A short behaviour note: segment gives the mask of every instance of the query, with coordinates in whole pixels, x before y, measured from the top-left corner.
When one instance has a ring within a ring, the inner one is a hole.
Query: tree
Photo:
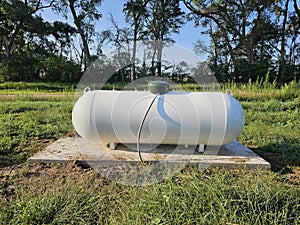
[[[255,62],[255,56],[253,50],[253,39],[255,38],[253,35],[265,13],[265,10],[271,5],[273,1],[267,1],[263,0],[255,1],[241,1],[229,0],[217,1],[210,3],[210,1],[198,1],[184,0],[185,4],[197,18],[194,17],[194,19],[203,19],[206,21],[212,21],[217,29],[220,31],[227,44],[234,64],[236,56],[234,52],[236,45],[241,48],[245,51],[245,55],[250,64]],[[203,25],[206,26],[207,22],[204,22]],[[195,1],[199,4],[194,4]]]
[[[111,41],[116,49],[117,49],[116,55],[114,57],[114,64],[117,65],[117,66],[119,70],[115,73],[117,77],[121,77],[121,81],[124,86],[125,82],[130,80],[130,69],[133,67],[129,65],[135,62],[131,62],[132,57],[130,55],[129,47],[130,41],[131,36],[132,38],[132,33],[130,29],[126,28],[120,28],[119,26],[115,20],[112,15],[110,15],[110,19],[113,26],[113,28],[114,32],[112,32]]]
[[[80,66],[75,63],[66,56],[72,51],[70,51],[73,35],[76,34],[76,29],[67,24],[57,21],[52,24],[44,20],[40,15],[40,10],[52,7],[54,2],[49,0],[27,0],[23,1],[17,0],[10,1],[0,1],[0,76],[1,80],[24,81],[46,80],[55,81],[71,81],[77,80],[81,70]]]
[[[195,25],[201,25],[208,30],[204,31],[210,36],[213,44],[211,54],[213,61],[214,67],[222,66],[222,68],[228,67],[230,74],[238,81],[248,81],[248,79],[256,79],[260,76],[265,76],[271,68],[271,74],[275,75],[279,78],[285,73],[287,75],[282,68],[286,66],[286,59],[288,51],[293,56],[297,50],[297,36],[299,33],[299,20],[297,20],[297,13],[293,12],[288,8],[290,0],[282,0],[278,1],[264,0],[253,1],[245,0],[238,1],[232,0],[211,1],[207,0],[184,0],[184,3],[190,11],[189,18],[195,21]],[[223,67],[221,61],[225,62],[222,58],[229,56],[229,62],[225,63],[229,66]],[[278,57],[279,67],[279,73],[277,67],[274,63],[274,59]],[[297,3],[293,0],[295,11],[297,11]]]
[[[163,46],[164,42],[169,42],[173,40],[169,37],[171,33],[179,33],[179,29],[185,23],[184,17],[184,13],[181,9],[179,4],[180,0],[151,0],[147,6],[148,15],[145,19],[145,24],[146,30],[144,31],[144,35],[151,40],[153,40],[153,58],[152,62],[154,63],[154,57],[156,56],[158,66],[157,67],[157,71],[158,76],[161,76],[161,70],[162,54]]]
[[[298,0],[293,0],[293,4],[296,14],[298,18],[299,21],[300,18],[300,12],[298,4],[300,4],[296,1]]]
[[[80,65],[76,64],[72,60],[68,60],[65,56],[59,55],[51,54],[46,58],[42,59],[40,69],[40,75],[41,79],[48,81],[57,82],[57,81],[64,82],[70,82],[79,81],[82,74],[81,75],[80,69]]]
[[[51,30],[51,35],[53,35],[55,37],[56,41],[57,44],[58,42],[58,54],[61,56],[63,56],[63,52],[66,56],[67,55],[71,52],[71,47],[73,39],[73,37],[77,32],[75,28],[66,23],[55,21]]]
[[[280,32],[281,34],[281,42],[280,51],[279,68],[279,77],[282,73],[282,70],[285,63],[285,59],[286,49],[285,51],[286,43],[286,28],[288,16],[288,9],[289,1],[291,0],[285,0],[284,7],[283,9],[282,7],[283,20]]]
[[[99,11],[99,7],[102,1],[103,0],[57,0],[53,6],[56,11],[62,13],[66,18],[71,14],[74,23],[80,36],[83,48],[84,65],[92,59],[90,51],[90,44],[92,40],[92,37],[95,32],[94,21],[101,19],[101,14]]]
[[[40,10],[51,7],[54,1],[43,1],[28,0],[24,1],[16,0],[11,1],[0,1],[0,42],[1,76],[5,79],[14,79],[12,80],[36,78],[38,73],[34,68],[39,62],[38,58],[42,55],[46,54],[46,50],[50,41],[47,40],[47,33],[51,25],[47,23],[37,14]]]
[[[136,71],[135,67],[136,63],[135,64],[136,58],[136,52],[138,36],[142,32],[145,19],[148,15],[146,7],[149,1],[150,0],[128,0],[124,5],[123,12],[125,13],[127,22],[131,22],[131,26],[133,27],[133,40],[132,61],[132,80],[136,80]]]
[[[297,68],[296,64],[298,61],[298,67],[299,65],[300,38],[299,40],[300,29],[299,24],[300,24],[299,9],[296,1],[293,1],[293,7],[294,11],[291,10],[290,4],[291,0],[281,0],[283,1],[278,1],[276,9],[278,23],[278,27],[280,38],[278,42],[279,47],[275,46],[279,54],[278,64],[278,80],[284,82],[293,79],[298,75],[300,75]]]
[[[41,22],[42,19],[38,16],[34,15],[39,11],[43,9],[51,7],[53,3],[53,1],[46,5],[43,5],[41,1],[27,1],[14,0],[10,1],[1,1],[0,4],[1,38],[2,47],[5,49],[5,55],[8,60],[15,50],[14,48],[21,39],[28,29],[33,28],[32,24],[36,22]]]

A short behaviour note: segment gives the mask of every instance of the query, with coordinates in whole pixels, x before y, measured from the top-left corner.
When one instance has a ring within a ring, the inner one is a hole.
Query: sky
[[[111,24],[109,20],[109,14],[111,13],[117,22],[120,27],[128,26],[125,21],[124,15],[122,11],[125,0],[104,0],[101,6],[100,12],[102,13],[102,17],[96,25],[96,31],[100,32],[107,29],[111,28]],[[195,43],[198,39],[208,42],[209,38],[207,36],[201,35],[201,31],[199,27],[195,29],[193,22],[191,21],[185,24],[180,30],[180,34],[173,34],[172,37],[175,41],[175,44],[179,46],[187,49],[193,52],[193,47]],[[49,9],[44,11],[42,15],[44,19],[50,22],[53,22],[57,20],[64,21],[66,20],[62,17],[54,13]],[[183,10],[187,12],[187,10],[183,5]],[[73,21],[70,19],[70,24]]]

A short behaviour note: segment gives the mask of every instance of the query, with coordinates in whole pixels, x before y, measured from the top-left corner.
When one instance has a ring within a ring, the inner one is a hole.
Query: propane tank
[[[144,122],[144,126],[141,134],[140,143],[149,144],[166,144],[199,145],[199,144],[220,146],[228,143],[234,140],[242,131],[244,124],[244,115],[242,107],[239,103],[230,93],[212,92],[169,92],[169,86],[158,83],[153,83],[149,85],[151,91],[116,91],[98,90],[85,92],[77,101],[74,106],[72,113],[72,122],[75,129],[80,136],[89,141],[104,143],[136,143],[139,128],[150,103],[155,100]]]

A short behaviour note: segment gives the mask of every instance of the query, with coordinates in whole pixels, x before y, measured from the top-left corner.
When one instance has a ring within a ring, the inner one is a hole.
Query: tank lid
[[[160,95],[168,93],[170,89],[170,84],[164,81],[153,81],[148,83],[148,90],[154,94],[160,94]]]

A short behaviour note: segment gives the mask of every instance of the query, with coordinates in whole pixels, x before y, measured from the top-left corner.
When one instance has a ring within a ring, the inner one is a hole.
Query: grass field
[[[75,163],[63,164],[27,164],[28,157],[41,150],[55,140],[69,133],[72,129],[71,120],[71,112],[73,104],[74,87],[61,85],[14,83],[0,84],[0,224],[300,224],[300,83],[294,82],[281,86],[264,82],[249,83],[244,85],[228,84],[222,90],[230,88],[244,108],[246,120],[245,128],[238,139],[266,159],[272,164],[272,171],[208,169],[201,171],[194,167],[189,166],[159,184],[142,187],[130,187],[111,182],[100,176],[95,171],[78,167]],[[192,85],[186,85],[185,90],[196,90]]]

